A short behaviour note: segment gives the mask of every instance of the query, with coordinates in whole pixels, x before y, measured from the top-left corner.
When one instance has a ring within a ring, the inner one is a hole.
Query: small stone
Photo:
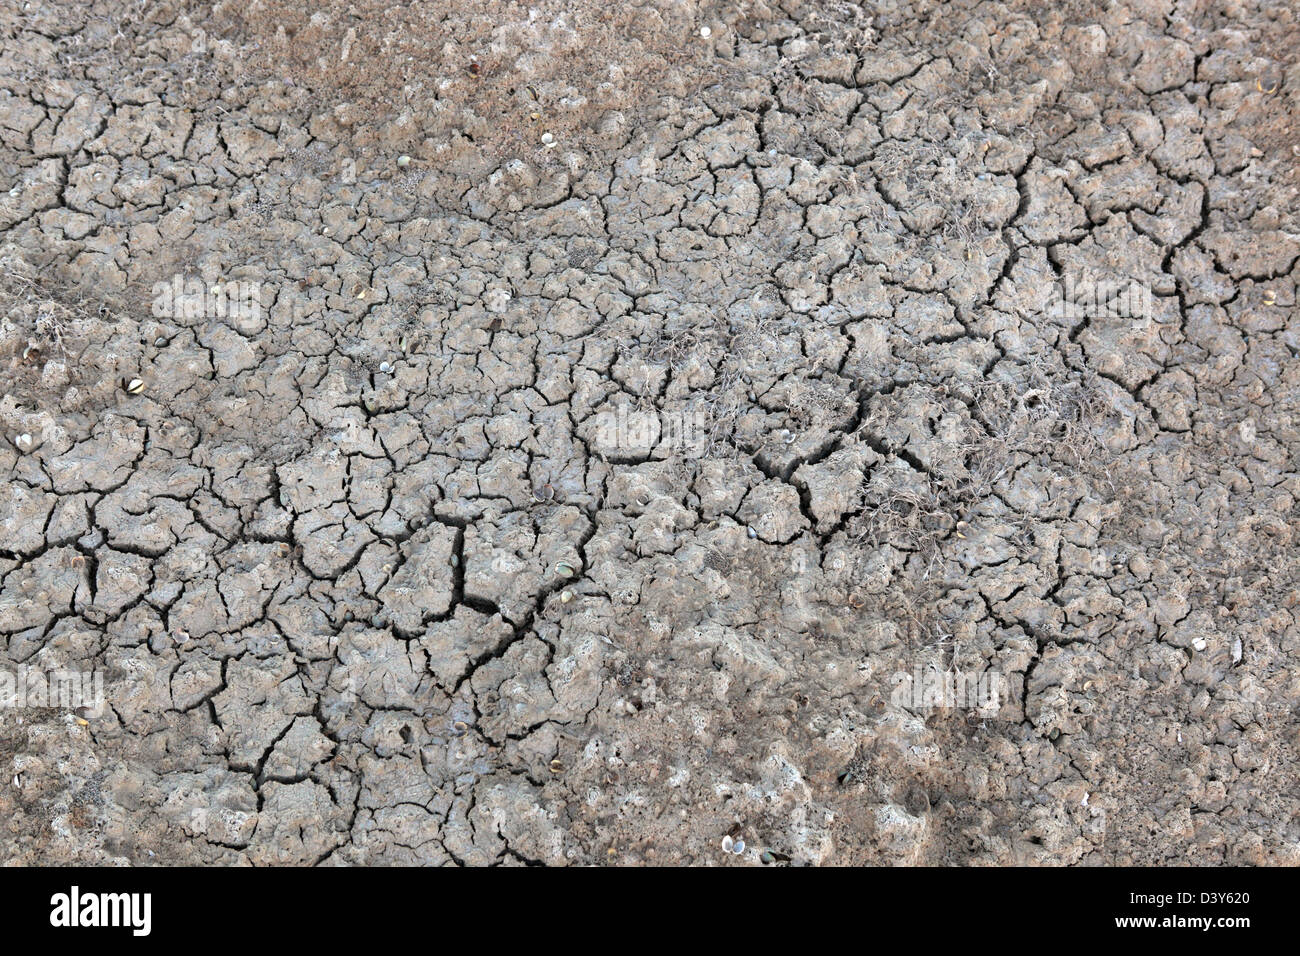
[[[700,37],[704,39],[708,39],[712,36],[712,31],[710,27],[706,26],[702,26],[699,31]]]
[[[402,155],[397,158],[397,165],[400,167],[405,167],[409,165],[411,161],[411,157],[408,155]]]
[[[30,434],[24,433],[17,436],[14,440],[15,446],[22,452],[27,452],[33,447],[33,440]]]

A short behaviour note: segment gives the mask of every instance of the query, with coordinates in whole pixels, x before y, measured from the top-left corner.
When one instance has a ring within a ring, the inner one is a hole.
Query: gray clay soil
[[[0,860],[11,863],[508,864],[1300,864],[1299,323],[1297,307],[1300,30],[1294,5],[1239,2],[649,2],[502,2],[6,0],[0,13],[0,625],[4,670],[99,674],[103,708],[19,705],[0,708]],[[996,708],[900,699],[899,674],[984,674],[1004,682]],[[1144,314],[1058,308],[1060,291],[1112,277],[1149,294]],[[224,308],[222,294],[252,288],[256,308]]]

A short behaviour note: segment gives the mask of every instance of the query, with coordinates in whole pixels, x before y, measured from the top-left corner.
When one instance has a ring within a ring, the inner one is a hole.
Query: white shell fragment
[[[712,34],[712,29],[708,26],[702,26],[699,31],[699,36],[704,39],[709,39]]]
[[[554,148],[557,144],[554,136],[549,132],[542,134],[541,141],[546,148]]]
[[[138,378],[132,378],[124,384],[125,391],[130,394],[140,394],[144,389],[144,383],[142,379]]]
[[[30,434],[24,433],[15,437],[14,444],[20,451],[25,452],[30,450],[33,444],[33,440]]]
[[[1241,639],[1239,637],[1234,639],[1231,648],[1231,653],[1234,664],[1241,661],[1243,656],[1243,647]]]
[[[727,835],[722,838],[721,846],[723,851],[728,853],[733,852],[734,843],[733,838],[729,835]]]

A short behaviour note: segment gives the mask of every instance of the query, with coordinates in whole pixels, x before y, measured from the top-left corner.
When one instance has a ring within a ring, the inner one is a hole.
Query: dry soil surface
[[[0,860],[11,863],[409,864],[1300,863],[1300,548],[1300,320],[1297,308],[1300,27],[1294,5],[1223,1],[1072,2],[502,2],[6,0],[0,13],[0,630],[5,673],[91,673],[104,681],[102,708],[29,697],[0,709]],[[1002,693],[986,706],[899,692],[940,675],[981,675]],[[1110,280],[1142,289],[1140,310],[1088,296]]]

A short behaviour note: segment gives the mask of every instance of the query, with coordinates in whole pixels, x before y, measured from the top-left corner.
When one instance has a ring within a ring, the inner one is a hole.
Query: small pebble
[[[25,433],[17,436],[14,440],[14,444],[20,451],[25,452],[30,450],[33,444],[33,440],[30,434]]]
[[[733,839],[729,834],[723,837],[721,844],[723,851],[728,853],[733,852],[734,843]]]
[[[712,34],[711,28],[707,26],[702,26],[699,31],[700,38],[706,39],[710,38]]]
[[[553,148],[556,144],[555,138],[551,133],[547,132],[542,135],[541,140],[542,144],[547,148]]]
[[[411,157],[408,155],[402,155],[397,158],[397,165],[400,167],[405,167],[409,165],[411,161]]]

